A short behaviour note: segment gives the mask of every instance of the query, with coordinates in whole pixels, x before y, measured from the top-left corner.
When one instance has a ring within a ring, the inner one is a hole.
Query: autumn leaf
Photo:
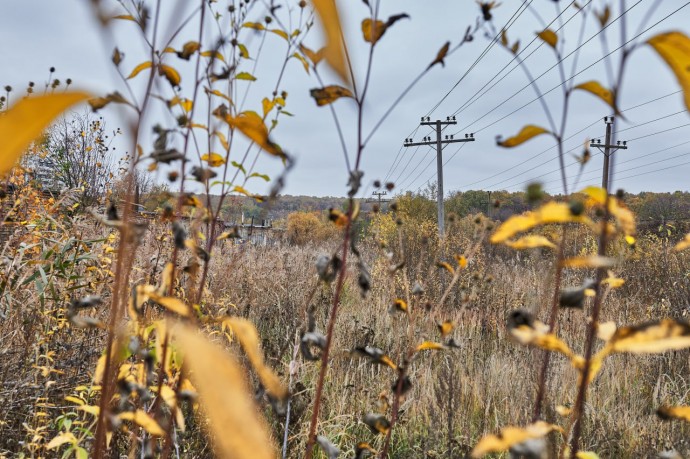
[[[300,45],[300,49],[303,54],[309,58],[315,68],[319,64],[324,57],[325,51],[325,47],[317,51],[314,51],[303,45]]]
[[[681,32],[675,31],[656,35],[647,41],[664,60],[674,73],[684,93],[684,98],[686,109],[690,112],[690,38]]]
[[[574,216],[568,203],[548,202],[538,209],[534,211],[525,212],[524,214],[512,216],[501,225],[490,238],[490,242],[495,243],[502,243],[517,234],[528,230],[537,226],[546,224],[575,222],[582,223],[588,223],[589,219],[581,215]]]
[[[147,61],[140,64],[135,67],[127,78],[127,79],[131,79],[135,77],[141,72],[144,70],[152,67],[152,63],[151,61]]]
[[[609,5],[606,5],[604,9],[601,13],[595,11],[595,15],[597,18],[599,22],[601,27],[604,28],[608,22],[610,18],[610,9]]]
[[[219,52],[215,50],[208,50],[200,53],[201,56],[205,57],[209,57],[215,59],[217,59],[223,61],[225,60],[223,55]]]
[[[165,431],[161,427],[151,416],[141,409],[138,409],[133,412],[124,412],[117,415],[117,419],[125,421],[131,421],[141,427],[147,432],[152,435],[159,436],[165,435]]]
[[[272,369],[265,364],[263,355],[260,346],[258,332],[252,323],[245,319],[237,317],[229,317],[222,320],[223,324],[231,328],[233,332],[238,339],[245,353],[260,379],[263,386],[269,394],[281,401],[285,401],[288,396],[288,391],[286,387],[275,374]]]
[[[480,458],[490,453],[506,451],[512,447],[529,440],[541,438],[553,431],[563,432],[563,429],[558,426],[541,421],[538,421],[523,428],[511,426],[503,428],[498,435],[491,434],[483,437],[471,452],[471,458]]]
[[[444,345],[440,343],[429,341],[424,341],[415,348],[416,352],[424,350],[439,350],[446,349]]]
[[[310,94],[315,100],[318,106],[323,106],[332,103],[342,97],[355,98],[349,89],[336,85],[330,85],[323,88],[315,88],[310,90]]]
[[[178,57],[185,60],[189,60],[192,55],[200,49],[200,44],[195,41],[189,41],[184,44],[181,51],[176,53]]]
[[[344,82],[349,82],[347,67],[342,40],[343,35],[338,11],[335,0],[312,0],[315,10],[320,18],[326,40],[323,56],[328,63]]]
[[[648,323],[635,326],[619,327],[610,339],[607,345],[611,352],[642,353],[659,353],[671,350],[675,350],[684,349],[690,347],[690,324],[670,319],[664,319],[660,321]]]
[[[180,85],[181,79],[179,72],[175,69],[173,67],[161,64],[158,69],[159,75],[164,76],[173,87],[176,87]]]
[[[250,111],[241,112],[237,117],[233,117],[229,114],[225,114],[223,118],[230,126],[238,129],[246,136],[270,154],[285,159],[286,155],[282,151],[278,145],[270,141],[267,128],[262,119],[256,112]]]
[[[202,161],[206,161],[210,167],[218,167],[226,163],[226,161],[224,157],[217,153],[209,153],[202,156],[201,159]]]
[[[690,233],[689,233],[684,236],[683,240],[682,240],[674,246],[674,251],[682,251],[690,247]]]
[[[451,274],[453,275],[455,274],[455,270],[449,263],[445,262],[437,262],[437,267],[442,268],[446,270]]]
[[[560,266],[575,268],[609,268],[615,266],[616,260],[612,258],[598,255],[592,255],[590,256],[585,256],[569,258],[562,261]]]
[[[505,241],[505,245],[514,249],[519,250],[530,249],[539,247],[556,248],[556,245],[547,238],[543,236],[537,235],[528,235],[513,241]]]
[[[148,298],[166,309],[179,315],[183,317],[189,317],[191,313],[191,308],[186,304],[182,301],[178,299],[173,297],[163,296],[155,292],[148,292]]]
[[[601,206],[603,209],[608,201],[608,205],[609,213],[615,218],[618,225],[626,235],[626,241],[630,242],[631,237],[633,243],[635,242],[633,236],[636,232],[636,228],[635,215],[614,196],[607,196],[606,190],[600,187],[590,186],[581,191],[589,197],[587,204],[588,207]]]
[[[448,52],[450,47],[450,41],[447,41],[441,48],[438,52],[435,58],[429,65],[427,68],[428,69],[432,68],[435,65],[440,63],[443,67],[445,64],[444,60],[447,55]]]
[[[576,354],[570,349],[568,345],[555,335],[549,332],[549,327],[545,324],[537,320],[533,320],[529,323],[518,323],[514,324],[509,321],[509,330],[511,338],[522,345],[537,347],[546,350],[560,353],[569,358],[571,361],[576,360]],[[512,314],[515,316],[519,311],[516,311]]]
[[[71,106],[89,98],[88,94],[81,92],[64,92],[22,99],[7,111],[0,115],[0,161],[0,176],[5,175],[14,165],[23,152],[27,149],[34,140],[39,137],[54,119]]]
[[[390,16],[386,22],[379,20],[373,21],[369,18],[363,20],[361,26],[365,41],[375,45],[388,29],[391,26],[396,22],[404,18],[409,18],[409,15],[404,13]]]
[[[665,420],[676,419],[682,420],[690,422],[690,406],[662,406],[657,410],[657,414],[660,418]]]
[[[442,322],[437,325],[442,338],[444,338],[452,332],[455,327],[455,326],[454,322],[453,322],[449,320]]]
[[[614,112],[620,116],[622,116],[619,111],[615,105],[613,93],[609,90],[603,87],[599,82],[593,80],[577,85],[572,89],[578,89],[586,91],[598,97],[602,100],[614,110]]]
[[[208,426],[212,435],[217,457],[229,457],[241,459],[266,459],[276,457],[266,423],[259,415],[259,410],[255,405],[253,396],[246,385],[246,378],[235,359],[226,352],[206,339],[195,328],[179,325],[174,330],[175,341],[185,355],[184,363],[190,372],[190,378],[198,391],[201,405],[209,419]]]
[[[528,125],[523,127],[520,132],[516,135],[505,140],[501,140],[500,135],[497,139],[497,145],[506,148],[511,148],[519,145],[539,135],[544,134],[550,134],[550,131],[538,126],[532,125]]]
[[[546,43],[553,48],[556,49],[558,38],[555,32],[550,29],[546,29],[541,32],[537,33],[537,36]]]
[[[255,81],[258,79],[257,78],[253,76],[253,75],[247,72],[239,72],[235,77],[235,79],[240,80],[251,81]]]
[[[78,444],[78,439],[70,432],[63,432],[52,439],[45,447],[48,450],[56,448],[63,445],[63,444],[70,443],[74,445]]]

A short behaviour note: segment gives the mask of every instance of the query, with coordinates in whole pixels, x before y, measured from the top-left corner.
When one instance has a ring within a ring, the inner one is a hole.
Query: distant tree
[[[38,160],[38,167],[50,167],[53,174],[51,178],[63,188],[71,190],[77,197],[82,209],[97,204],[109,189],[117,172],[115,157],[113,153],[112,143],[115,137],[121,133],[119,129],[108,133],[102,117],[97,117],[90,112],[84,112],[65,117],[56,123],[46,134],[43,141],[43,151]]]

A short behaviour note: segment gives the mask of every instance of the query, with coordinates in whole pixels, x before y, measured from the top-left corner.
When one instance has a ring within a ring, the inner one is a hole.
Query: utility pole
[[[376,196],[378,198],[376,199],[370,198],[365,201],[368,203],[378,203],[378,210],[382,210],[381,204],[390,201],[390,199],[383,199],[382,197],[387,195],[387,191],[374,191],[373,193],[372,191],[372,196]]]
[[[620,149],[627,149],[627,141],[621,142],[619,139],[614,145],[612,141],[612,129],[614,122],[614,116],[608,116],[603,118],[606,125],[605,143],[603,145],[600,139],[592,140],[590,145],[599,149],[604,155],[604,165],[602,177],[602,187],[609,193],[609,185],[611,176],[610,171],[612,172],[612,168],[610,164],[610,156],[616,151]]]
[[[434,140],[430,137],[424,137],[423,142],[414,142],[411,138],[405,139],[404,146],[406,147],[426,145],[435,147],[437,158],[437,189],[438,225],[439,235],[442,239],[444,235],[444,207],[443,200],[444,196],[443,185],[443,165],[442,152],[444,145],[452,143],[475,141],[473,134],[465,134],[465,139],[454,139],[452,135],[447,135],[442,140],[442,127],[444,126],[457,124],[455,117],[447,117],[446,121],[437,120],[432,122],[428,116],[421,118],[420,126],[432,126],[436,132],[436,139]]]

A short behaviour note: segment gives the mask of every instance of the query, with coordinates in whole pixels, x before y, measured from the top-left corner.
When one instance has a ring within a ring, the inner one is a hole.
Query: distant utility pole
[[[436,139],[434,140],[430,137],[424,137],[423,142],[415,142],[410,138],[405,140],[404,147],[427,145],[435,147],[437,158],[437,187],[438,227],[439,235],[442,239],[444,235],[444,209],[443,200],[444,196],[443,185],[443,165],[442,152],[444,145],[452,143],[475,141],[473,134],[465,134],[465,139],[454,139],[452,135],[447,135],[442,140],[442,126],[458,124],[454,117],[447,117],[446,121],[437,120],[432,122],[429,117],[422,117],[420,125],[434,127],[436,132]]]
[[[612,129],[614,122],[614,116],[608,116],[603,118],[606,125],[605,143],[603,145],[600,139],[592,140],[590,145],[599,149],[604,155],[604,165],[602,177],[602,186],[608,193],[609,189],[609,183],[611,176],[609,169],[610,169],[610,156],[616,151],[620,149],[627,149],[627,141],[621,142],[619,139],[614,145],[612,142]]]
[[[390,201],[390,199],[383,199],[382,197],[387,195],[387,191],[374,191],[373,193],[372,191],[372,196],[377,196],[377,199],[371,198],[367,199],[366,202],[369,203],[378,203],[378,206],[379,210],[382,210],[381,204]]]

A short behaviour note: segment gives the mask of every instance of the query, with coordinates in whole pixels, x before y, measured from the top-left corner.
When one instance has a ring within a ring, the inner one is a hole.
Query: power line
[[[484,178],[464,185],[461,185],[457,188],[464,188],[484,182],[510,171],[514,171],[515,169],[548,152],[555,149],[558,146],[554,145],[510,167],[490,176]],[[626,113],[638,108],[642,107],[679,93],[683,90],[677,90],[662,96],[657,97],[619,111]],[[685,113],[685,110],[642,123],[615,132],[617,133],[621,132],[647,124],[681,113]],[[588,125],[566,138],[563,142],[566,142],[592,127],[599,122],[600,118],[597,118],[594,122]],[[550,159],[522,172],[492,186],[498,185],[508,180],[518,177],[539,167],[544,165],[554,159]],[[458,153],[459,149],[450,156],[448,161],[452,160],[454,156]],[[569,153],[580,147],[578,146],[567,151],[564,153]]]
[[[496,34],[484,50],[474,62],[456,82],[446,94],[436,103],[432,109],[428,111],[425,117],[431,115],[440,105],[456,88],[467,76],[491,49],[497,42],[503,31],[507,31],[527,9],[531,4],[533,0],[529,0],[529,2],[523,1],[507,22],[505,26]],[[525,9],[521,9],[524,5]]]
[[[560,172],[560,167],[550,171],[523,181],[511,184],[512,185],[506,185],[506,188],[513,188],[525,184],[529,183],[539,178],[555,173]],[[628,143],[634,140],[638,140],[660,134],[660,133],[667,132],[671,130],[690,125],[689,122],[688,124],[670,129],[659,131],[632,139],[628,140]],[[488,188],[492,188],[503,183],[509,179],[499,182],[498,182],[487,187]],[[566,165],[565,168],[567,168],[574,165],[579,164],[579,161],[575,161]],[[546,164],[547,162],[556,160],[558,158],[552,158],[552,159],[537,166],[535,168]],[[565,152],[565,153],[569,153],[576,150],[578,147],[572,149]],[[517,176],[524,175],[524,172],[513,177],[511,178],[516,178]],[[595,153],[593,156],[599,155],[601,153]],[[533,170],[533,168],[529,170]]]
[[[523,48],[497,73],[469,99],[459,108],[452,115],[457,115],[461,113],[472,105],[502,81],[520,66],[519,62],[514,66],[489,88],[485,90],[486,87],[490,84],[509,66],[516,60],[539,38],[536,34],[535,37]],[[593,0],[588,0],[587,4],[584,5],[581,10],[576,11],[572,16],[555,31],[558,32],[585,8]],[[547,30],[554,22],[560,18],[563,14],[575,1],[574,1],[560,11],[560,13],[546,26]],[[540,42],[537,47],[533,50],[523,59],[523,63],[525,62],[536,52],[543,46],[543,42]]]
[[[539,100],[592,67],[605,59],[645,33],[657,26],[690,4],[690,1],[681,6],[641,32],[634,36],[618,47],[600,58],[588,66],[582,69],[573,75],[542,94],[504,116],[481,128],[473,132],[477,133],[480,132],[496,124],[535,102]],[[521,89],[503,102],[469,125],[460,130],[459,132],[465,131],[471,126],[491,113],[513,97],[522,91],[532,83],[536,81],[549,71],[555,67],[555,65],[533,80],[526,86]],[[642,1],[638,0],[638,2],[633,5],[606,26],[596,34],[588,39],[588,41],[603,31],[607,27],[619,19],[634,7]],[[587,42],[582,45],[561,60],[566,59]]]
[[[461,77],[438,103],[435,104],[433,108],[428,111],[425,117],[430,115],[450,94],[467,76],[492,48],[496,43],[501,32],[498,32],[484,50],[475,60],[472,64]],[[526,7],[522,9],[526,2],[522,3],[509,19],[501,30],[502,31],[507,31],[527,9],[533,0],[529,0]],[[402,160],[399,159],[404,147],[401,147],[396,155],[392,165],[386,175],[384,181],[387,181],[390,176],[392,175],[393,171]],[[414,137],[420,127],[418,126],[406,137]],[[413,156],[416,152],[416,150],[412,154]],[[405,168],[403,168],[404,173]]]

